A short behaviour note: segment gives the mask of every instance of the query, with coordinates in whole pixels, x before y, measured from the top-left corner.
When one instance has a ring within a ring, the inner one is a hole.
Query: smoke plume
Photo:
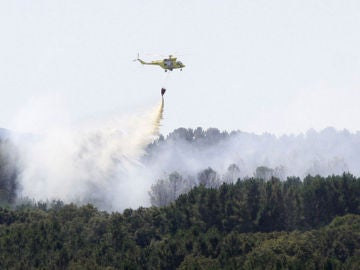
[[[102,209],[113,210],[119,210],[129,207],[136,207],[140,205],[148,205],[148,192],[151,182],[145,180],[148,176],[146,171],[140,160],[145,153],[144,148],[156,139],[159,134],[159,130],[164,108],[163,98],[160,105],[148,111],[135,115],[124,117],[115,117],[99,123],[91,123],[78,128],[62,126],[53,127],[40,134],[38,134],[13,139],[20,151],[21,163],[21,173],[19,178],[20,188],[19,196],[39,200],[46,200],[59,199],[66,202],[87,203],[93,203]]]

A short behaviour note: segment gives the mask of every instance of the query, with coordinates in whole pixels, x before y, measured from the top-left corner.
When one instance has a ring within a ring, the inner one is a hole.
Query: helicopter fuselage
[[[162,60],[158,60],[149,62],[146,62],[138,58],[137,60],[142,64],[145,65],[157,65],[164,69],[166,71],[170,70],[171,71],[174,69],[178,69],[182,70],[185,66],[182,62],[176,60],[178,59],[174,57],[169,56],[171,57],[167,58],[166,58]]]

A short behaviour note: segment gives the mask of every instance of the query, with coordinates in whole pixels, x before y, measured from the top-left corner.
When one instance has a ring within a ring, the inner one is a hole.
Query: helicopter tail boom
[[[148,63],[138,58],[139,59],[135,59],[138,61],[142,64],[151,64],[149,63]]]
[[[146,65],[151,65],[155,64],[151,62],[146,62],[139,58],[139,54],[138,54],[136,59],[133,60],[135,61],[139,61],[141,64]]]

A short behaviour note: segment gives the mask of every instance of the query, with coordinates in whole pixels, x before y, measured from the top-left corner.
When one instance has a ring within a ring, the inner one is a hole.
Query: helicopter
[[[164,69],[166,73],[169,69],[171,71],[174,69],[180,69],[181,72],[183,67],[184,69],[185,65],[180,61],[177,61],[177,58],[171,55],[169,55],[169,58],[166,58],[162,60],[157,60],[149,62],[146,62],[140,59],[138,54],[137,60],[136,58],[134,61],[138,60],[141,64],[146,65],[157,65]]]

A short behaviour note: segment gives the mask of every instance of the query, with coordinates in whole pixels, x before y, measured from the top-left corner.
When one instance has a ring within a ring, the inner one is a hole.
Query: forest
[[[60,201],[44,202],[33,202],[0,209],[0,269],[7,269],[358,269],[360,265],[360,179],[345,173],[343,175],[324,178],[319,176],[308,176],[302,181],[298,178],[289,178],[284,181],[274,178],[267,180],[252,178],[243,180],[239,179],[236,183],[224,183],[216,188],[208,188],[202,185],[193,188],[187,193],[181,195],[167,206],[132,209],[126,209],[121,213],[100,211],[90,204],[81,206],[65,204]]]
[[[242,167],[231,163],[223,175],[209,167],[190,175],[174,171],[155,181],[148,192],[151,206],[125,209],[121,211],[102,211],[92,204],[82,204],[66,203],[60,200],[38,200],[18,197],[20,171],[13,164],[17,162],[16,151],[10,143],[5,140],[0,144],[0,269],[231,269],[360,269],[360,178],[348,172],[324,176],[317,174],[300,177],[283,175],[281,167],[258,166],[252,176],[241,176]],[[214,131],[218,141],[212,139],[204,133],[199,137],[197,148],[206,148],[234,135]],[[178,131],[148,146],[146,160],[151,163],[153,153],[173,141]],[[175,140],[184,140],[179,135]],[[189,141],[194,144],[194,137]]]

